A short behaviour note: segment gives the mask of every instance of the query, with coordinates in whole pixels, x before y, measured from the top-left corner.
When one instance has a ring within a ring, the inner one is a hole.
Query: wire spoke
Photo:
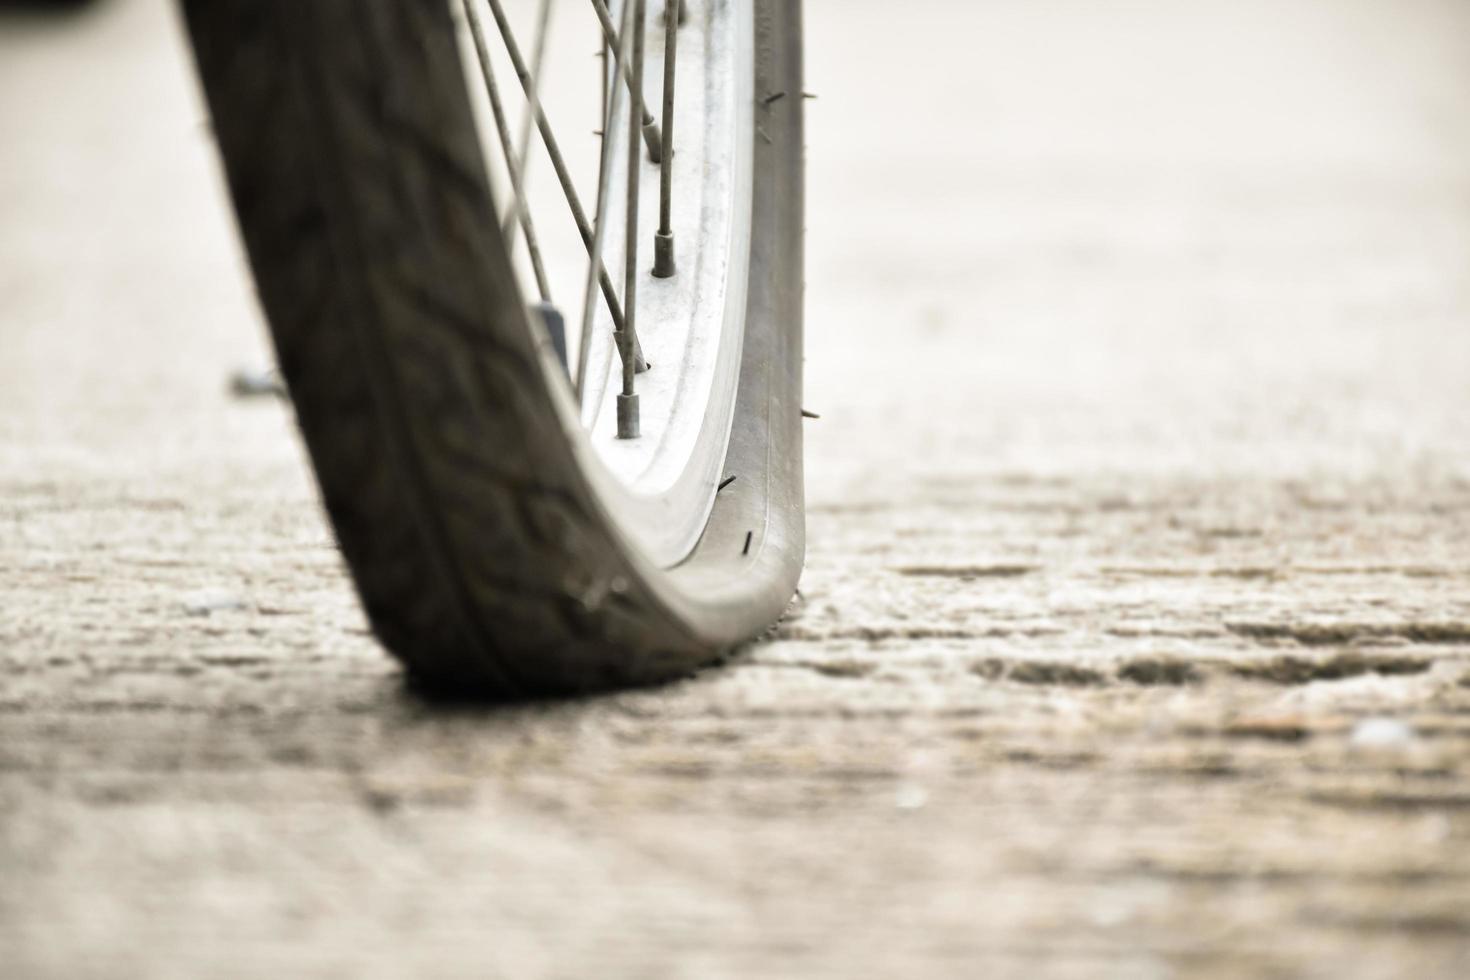
[[[516,147],[516,156],[521,166],[521,183],[523,190],[529,186],[530,150],[531,135],[536,110],[539,106],[542,73],[549,34],[552,0],[540,0],[537,23],[537,32],[534,40],[531,67],[531,84],[527,107],[523,112]],[[512,238],[517,214],[513,212],[505,218],[502,232],[508,238]]]
[[[666,0],[664,18],[665,33],[662,118],[663,122],[662,141],[663,154],[660,163],[660,193],[659,226],[655,236],[653,276],[667,279],[675,274],[674,239],[671,224],[672,198],[672,166],[674,154],[674,120],[675,72],[678,28],[682,13],[682,0]]]
[[[611,280],[598,254],[593,251],[593,230],[590,226],[557,141],[543,107],[536,105],[532,114],[580,235],[598,275],[600,285],[616,329],[622,330],[624,314]],[[531,96],[531,77],[505,14],[502,0],[488,0],[489,7],[500,31],[502,39],[524,93],[529,100]]]
[[[551,303],[549,286],[523,186],[522,157],[518,157],[512,144],[506,116],[499,92],[479,16],[471,0],[462,0],[462,6],[469,22],[472,36],[505,161],[515,202],[510,209],[512,225],[518,219],[523,231],[538,290],[543,302]]]
[[[637,284],[640,272],[637,261],[639,198],[641,179],[638,134],[641,122],[640,100],[634,99],[628,104],[627,215],[625,221],[625,323],[617,338],[622,364],[622,391],[617,398],[617,435],[619,439],[636,438],[640,435],[639,405],[635,385],[637,353],[636,310]],[[631,88],[634,93],[642,92],[644,53],[645,0],[626,0],[634,5]]]
[[[634,84],[627,58],[619,61],[619,71],[632,94],[641,116],[642,124],[642,133],[651,160],[657,163],[663,159],[662,147],[663,141],[658,124],[645,104],[641,87]],[[607,46],[614,51],[620,50],[617,35],[605,0],[591,0],[602,28]],[[625,4],[633,1],[625,0]]]
[[[611,196],[608,192],[612,172],[614,140],[609,137],[621,110],[622,97],[628,90],[621,86],[605,87],[604,96],[596,220],[592,250],[594,256],[600,257],[608,218]],[[579,353],[575,375],[575,388],[579,405],[585,397],[588,365],[593,337],[593,292],[596,287],[595,264],[589,260],[584,293],[583,317],[579,342]],[[626,64],[631,57],[632,32],[629,27],[633,11],[631,1],[624,8],[621,49],[612,49],[612,56],[620,64]],[[609,70],[617,71],[616,66],[604,66],[604,80]]]

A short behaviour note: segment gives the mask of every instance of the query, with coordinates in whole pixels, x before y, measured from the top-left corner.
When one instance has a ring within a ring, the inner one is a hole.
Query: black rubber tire
[[[336,537],[378,638],[418,677],[437,688],[515,697],[656,682],[690,672],[766,627],[780,615],[795,588],[803,550],[800,428],[802,163],[800,3],[756,0],[756,154],[748,324],[727,470],[741,479],[721,495],[694,555],[675,569],[654,568],[622,535],[597,496],[554,409],[542,361],[499,234],[447,4],[410,0],[185,0],[183,6],[250,263]]]

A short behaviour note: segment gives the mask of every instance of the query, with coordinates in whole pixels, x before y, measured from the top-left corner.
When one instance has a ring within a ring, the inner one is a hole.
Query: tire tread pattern
[[[185,12],[246,249],[329,516],[373,628],[384,645],[430,685],[511,697],[664,681],[717,656],[652,601],[598,513],[557,423],[492,212],[447,5],[406,0],[360,3],[347,0],[185,0]]]

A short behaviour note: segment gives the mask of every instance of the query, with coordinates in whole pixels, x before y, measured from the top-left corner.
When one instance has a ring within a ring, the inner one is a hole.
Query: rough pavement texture
[[[811,553],[801,602],[769,641],[685,684],[581,702],[452,711],[415,700],[369,637],[330,542],[285,403],[227,397],[228,371],[268,361],[175,23],[158,0],[120,0],[73,19],[0,15],[0,852],[0,971],[9,977],[479,975],[1466,976],[1470,957],[1470,7],[1456,0],[909,3],[824,0],[809,3],[811,171],[809,408]]]

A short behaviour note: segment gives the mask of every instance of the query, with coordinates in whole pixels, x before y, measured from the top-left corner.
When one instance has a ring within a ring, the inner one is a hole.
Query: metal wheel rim
[[[672,118],[673,227],[677,273],[662,280],[652,275],[660,170],[642,153],[636,251],[638,340],[653,369],[636,375],[643,427],[637,439],[618,439],[615,397],[620,366],[610,308],[600,301],[594,305],[584,396],[580,402],[568,376],[577,369],[559,359],[539,315],[528,316],[528,326],[543,340],[542,368],[558,405],[562,426],[619,529],[657,566],[672,567],[689,555],[700,538],[725,475],[723,468],[734,412],[748,284],[754,129],[754,22],[748,3],[686,0],[686,20],[678,31],[678,83]],[[612,166],[607,188],[623,188],[629,139],[639,138],[626,127],[627,89],[616,84],[615,59],[609,58],[603,81],[614,105],[614,125],[605,128]],[[602,259],[613,282],[621,282],[625,269],[626,205],[615,192],[603,206]],[[645,23],[645,103],[660,105],[664,31],[662,9],[654,8]],[[608,10],[616,26],[631,20],[630,0],[613,0]],[[515,209],[519,199],[501,193],[496,202],[502,214]],[[567,220],[565,215],[537,214],[535,221]],[[538,95],[534,85],[524,93],[523,107]],[[475,59],[466,57],[467,77],[474,77]]]

